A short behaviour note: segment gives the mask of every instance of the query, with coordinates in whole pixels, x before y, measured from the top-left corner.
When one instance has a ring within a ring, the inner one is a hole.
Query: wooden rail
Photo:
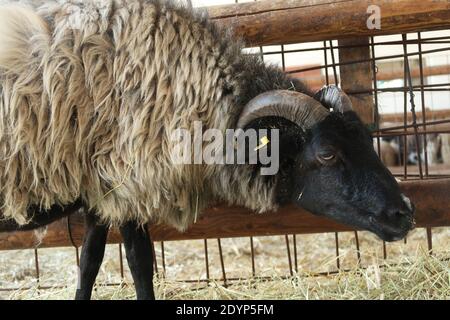
[[[357,61],[366,61],[366,62],[345,64],[340,66],[340,71],[341,87],[345,92],[349,92],[353,91],[360,92],[370,91],[373,86],[372,82],[373,80],[372,67],[370,62],[367,62],[370,58],[371,54],[369,43],[369,38],[365,37],[358,37],[360,38],[345,39],[339,40],[338,44],[343,47],[339,49],[339,61],[342,63]],[[353,108],[358,114],[363,122],[368,123],[374,123],[375,108],[373,96],[372,94],[350,94],[349,97],[352,102]],[[350,47],[350,45],[356,45],[359,47]]]
[[[370,36],[409,32],[415,32],[450,27],[450,2],[446,0],[369,0],[266,0],[257,2],[209,7],[207,9],[211,18],[224,27],[233,29],[236,34],[243,37],[249,46],[255,46],[317,41],[363,36]],[[371,14],[367,12],[369,5],[377,5],[381,10],[381,29],[369,29],[366,22]]]
[[[246,209],[237,207],[221,207],[209,208],[187,232],[183,233],[178,232],[172,228],[162,225],[153,226],[150,230],[152,237],[156,241],[162,241],[215,238],[276,235],[317,233],[354,230],[349,227],[335,222],[326,218],[312,215],[306,211],[291,206],[283,208],[276,212],[261,214],[255,214]],[[404,193],[408,195],[415,204],[417,209],[416,219],[418,227],[450,226],[450,198],[447,193],[450,188],[450,179],[435,179],[431,180],[402,182],[401,187]],[[39,247],[71,246],[68,229],[69,225],[74,242],[77,246],[81,245],[84,230],[83,219],[80,215],[73,215],[68,224],[66,219],[61,220],[49,226],[47,233]],[[0,250],[6,250],[32,248],[37,244],[33,232],[0,233]],[[122,240],[117,230],[113,229],[109,236],[108,243],[116,243]]]
[[[438,176],[442,177],[443,176],[450,177],[450,164],[444,164],[440,163],[442,164],[435,164],[429,165],[428,174],[431,176]],[[408,164],[407,169],[408,176],[412,176],[413,175],[418,177],[419,175],[419,166],[417,165],[409,165]],[[398,176],[402,176],[404,173],[404,167],[402,166],[396,166],[394,167],[388,167],[391,172],[391,173]]]

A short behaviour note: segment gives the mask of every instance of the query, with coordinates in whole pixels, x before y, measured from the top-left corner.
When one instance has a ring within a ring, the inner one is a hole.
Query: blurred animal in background
[[[407,137],[407,163],[413,165],[419,163],[419,156],[421,162],[424,163],[426,158],[428,163],[429,164],[435,164],[440,163],[440,159],[439,155],[440,151],[440,143],[439,139],[438,134],[434,133],[429,133],[431,134],[422,135],[417,138],[413,135]],[[426,150],[426,156],[424,155]]]
[[[390,166],[395,166],[399,164],[399,154],[398,145],[392,142],[381,139],[379,141],[379,148],[378,146],[378,142],[375,138],[374,141],[374,148],[377,153],[384,164],[389,167]]]
[[[442,134],[431,133],[424,135],[419,135],[418,139],[416,139],[415,135],[409,135],[405,138],[404,136],[384,137],[380,139],[380,151],[378,149],[378,143],[376,139],[374,139],[374,147],[377,154],[380,152],[380,158],[386,166],[401,166],[406,162],[407,165],[415,165],[419,164],[419,161],[424,164],[426,158],[429,165],[441,163],[450,163],[450,148],[448,135],[445,135],[447,146],[447,162],[443,161],[442,150]],[[405,154],[405,139],[406,141],[406,157]]]
[[[446,164],[450,164],[450,134],[440,134],[439,133],[438,138],[440,141],[440,154],[442,161],[442,163]]]

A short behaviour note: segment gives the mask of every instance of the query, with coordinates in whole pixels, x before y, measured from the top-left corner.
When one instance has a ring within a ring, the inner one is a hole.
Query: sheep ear
[[[352,103],[350,99],[347,94],[338,87],[334,85],[325,86],[317,92],[314,96],[314,98],[327,108],[338,112],[345,113],[343,112],[353,111]]]

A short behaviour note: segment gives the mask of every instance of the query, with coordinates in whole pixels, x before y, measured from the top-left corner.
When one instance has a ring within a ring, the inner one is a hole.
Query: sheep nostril
[[[399,215],[404,216],[409,216],[411,215],[409,211],[404,210],[400,210],[396,213]]]
[[[388,218],[394,218],[404,214],[400,213],[402,212],[396,208],[391,208],[393,209],[388,209],[384,211],[384,212]]]
[[[413,215],[411,211],[409,210],[394,208],[386,210],[385,209],[385,214],[386,214],[388,218],[394,218],[403,217],[407,217],[412,218]]]

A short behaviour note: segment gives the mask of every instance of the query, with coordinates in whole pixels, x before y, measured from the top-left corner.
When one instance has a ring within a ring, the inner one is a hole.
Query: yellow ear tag
[[[268,144],[269,144],[270,141],[267,136],[265,136],[260,139],[261,144],[254,149],[254,151],[256,151],[264,147]]]

